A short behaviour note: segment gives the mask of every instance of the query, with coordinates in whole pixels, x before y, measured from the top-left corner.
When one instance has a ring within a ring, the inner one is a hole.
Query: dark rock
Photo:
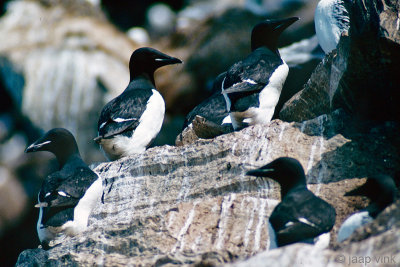
[[[37,266],[50,266],[52,265],[48,263],[48,259],[49,255],[48,252],[40,248],[36,248],[38,249],[29,249],[24,251],[20,254],[16,263],[16,266],[24,267]]]
[[[338,108],[343,108],[352,115],[364,119],[383,120],[400,120],[400,110],[398,106],[400,99],[400,78],[397,71],[400,67],[400,44],[397,24],[398,18],[399,6],[389,1],[370,1],[356,0],[350,13],[350,36],[343,35],[338,46],[337,52],[327,56],[323,63],[317,67],[304,89],[285,104],[279,115],[281,119],[289,121],[301,121],[313,118],[314,116],[330,112]]]

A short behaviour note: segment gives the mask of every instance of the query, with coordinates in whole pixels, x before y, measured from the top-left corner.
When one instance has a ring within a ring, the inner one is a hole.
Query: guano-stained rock
[[[398,125],[389,123],[356,125],[352,119],[341,111],[301,123],[289,123],[275,120],[268,124],[249,127],[241,131],[220,136],[212,140],[200,140],[190,145],[178,147],[165,146],[152,148],[137,157],[123,158],[118,161],[100,164],[95,170],[102,176],[104,188],[103,203],[99,203],[89,220],[89,230],[83,234],[72,238],[63,236],[55,240],[54,245],[48,252],[48,260],[69,265],[129,265],[140,264],[146,266],[176,264],[190,265],[200,263],[220,264],[248,257],[269,248],[267,225],[268,217],[279,200],[279,187],[275,182],[262,180],[244,175],[246,170],[261,166],[279,156],[290,156],[299,159],[307,174],[310,189],[333,205],[337,212],[337,223],[332,231],[333,237],[342,221],[351,213],[366,205],[360,200],[343,198],[344,193],[362,182],[358,179],[383,170],[390,174],[399,168],[399,153],[391,144],[399,142]],[[296,245],[283,248],[302,260],[310,253],[317,253],[312,246]],[[328,250],[318,254],[322,263],[334,253]],[[270,255],[281,255],[281,250],[276,250]]]

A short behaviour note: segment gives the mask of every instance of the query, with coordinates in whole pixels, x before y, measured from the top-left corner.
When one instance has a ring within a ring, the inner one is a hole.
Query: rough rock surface
[[[102,176],[104,188],[103,203],[99,203],[89,220],[89,230],[80,236],[72,237],[59,236],[48,253],[48,263],[75,265],[115,265],[138,264],[159,266],[170,264],[220,264],[248,257],[269,248],[267,225],[268,217],[279,200],[279,187],[275,182],[262,180],[244,175],[246,170],[261,166],[279,156],[289,156],[298,158],[306,171],[311,190],[335,206],[337,213],[337,221],[332,233],[334,234],[347,215],[366,205],[361,199],[344,199],[343,193],[361,183],[359,179],[377,172],[392,174],[399,169],[399,151],[392,145],[400,143],[397,123],[374,124],[366,122],[361,125],[342,112],[338,111],[303,123],[291,123],[275,120],[266,125],[258,125],[218,137],[212,140],[200,140],[190,145],[178,147],[166,146],[151,148],[138,157],[124,158],[118,161],[100,164],[95,170]],[[317,253],[313,247],[305,245],[285,247],[301,259],[310,253]],[[30,261],[28,255],[35,257],[37,251],[23,254],[25,260],[20,259],[18,266]],[[323,260],[334,252],[326,251],[317,255]],[[283,252],[277,250],[269,252],[275,255]]]
[[[400,6],[392,1],[370,1],[358,0],[354,2],[350,15],[351,24],[348,36],[342,36],[338,46],[337,53],[333,52],[317,69],[303,89],[284,105],[279,117],[287,121],[303,121],[336,109],[340,107],[357,117],[379,120],[400,120],[400,110],[398,106],[400,99],[400,93],[399,89],[400,79],[397,71],[400,67],[400,51],[398,15],[400,11]],[[319,93],[312,94],[317,89]],[[325,85],[322,81],[326,81]]]

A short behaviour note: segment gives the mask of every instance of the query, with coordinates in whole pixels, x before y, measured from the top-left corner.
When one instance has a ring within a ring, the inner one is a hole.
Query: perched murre
[[[221,125],[225,124],[227,125],[231,124],[229,113],[226,109],[226,104],[224,96],[221,93],[221,87],[223,79],[225,78],[226,72],[219,74],[213,83],[212,91],[212,95],[206,99],[194,108],[188,113],[186,117],[183,125],[183,129],[189,126],[193,120],[196,116],[200,116],[213,123],[217,125]]]
[[[323,235],[324,239],[317,242],[323,242],[326,247],[329,242],[329,232],[334,225],[336,214],[335,209],[328,203],[315,195],[307,189],[306,178],[302,166],[296,159],[287,157],[281,157],[258,169],[249,171],[248,170],[247,175],[271,178],[279,183],[281,187],[281,201],[274,209],[269,219],[273,232],[270,233],[270,248],[279,247],[297,242],[314,243],[315,238]]]
[[[164,119],[165,109],[165,103],[163,98],[156,88],[154,78],[154,72],[159,68],[166,65],[182,63],[179,59],[169,56],[153,48],[145,47],[136,50],[132,53],[129,64],[130,76],[130,80],[129,84],[123,93],[106,104],[102,110],[98,123],[98,136],[94,139],[101,147],[106,156],[110,160],[115,160],[125,156],[143,152],[152,142],[160,131]]]
[[[39,216],[37,224],[37,230],[38,236],[43,247],[47,248],[50,241],[54,239],[58,232],[63,232],[69,235],[75,235],[81,233],[87,228],[88,218],[91,212],[95,206],[100,200],[102,192],[102,179],[86,165],[81,158],[75,138],[68,130],[61,128],[54,128],[45,134],[26,149],[25,153],[40,151],[48,151],[53,153],[56,157],[60,166],[60,170],[49,175],[44,181],[38,196],[38,203],[35,207],[39,208]]]
[[[352,0],[321,0],[317,5],[314,16],[315,29],[318,40],[321,47],[324,51],[327,54],[336,48],[341,36],[344,31],[348,31],[350,24],[349,12],[347,11],[346,4],[350,4]]]
[[[221,90],[226,102],[226,107],[229,112],[233,128],[238,130],[249,125],[269,122],[274,114],[275,107],[278,102],[283,85],[290,69],[280,56],[277,46],[279,36],[284,30],[300,18],[295,17],[279,20],[266,20],[256,25],[253,29],[251,35],[251,47],[252,53],[243,60],[236,63],[228,70],[221,84]]]
[[[338,231],[337,240],[338,242],[342,242],[350,237],[350,236],[356,229],[369,222],[375,219],[378,215],[381,212],[388,206],[394,202],[396,198],[397,192],[396,186],[394,180],[389,176],[380,174],[367,178],[367,181],[362,185],[346,193],[345,196],[367,196],[370,200],[370,204],[366,208],[355,213],[345,220]]]

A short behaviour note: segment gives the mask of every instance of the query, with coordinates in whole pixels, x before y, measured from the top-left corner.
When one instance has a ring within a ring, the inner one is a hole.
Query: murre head
[[[57,158],[59,162],[60,166],[63,166],[69,157],[74,154],[79,154],[78,146],[74,137],[69,131],[63,128],[54,128],[46,133],[32,144],[25,150],[26,153],[40,151],[48,151],[53,153]]]
[[[367,209],[370,212],[371,216],[375,217],[384,209],[389,205],[394,202],[397,196],[397,189],[394,181],[392,177],[383,174],[379,174],[374,176],[368,177],[366,182],[362,185],[346,193],[345,196],[364,196],[370,198],[371,202]]]
[[[278,182],[281,186],[281,191],[282,197],[292,188],[299,186],[306,187],[306,179],[303,168],[299,161],[293,158],[287,157],[281,157],[262,167],[258,169],[248,171],[246,174],[248,175],[260,177],[267,177],[272,179]]]
[[[130,60],[129,64],[130,74],[130,81],[137,77],[141,75],[145,75],[149,77],[154,85],[154,72],[159,68],[166,65],[183,63],[180,59],[172,57],[161,52],[155,49],[147,47],[143,47],[135,50],[132,54]]]
[[[266,20],[258,24],[253,28],[251,36],[251,47],[252,51],[260,47],[264,46],[271,50],[279,55],[278,48],[278,40],[281,33],[292,24],[300,19],[297,17],[290,17],[292,18],[283,19],[277,20],[279,19],[274,19]]]

